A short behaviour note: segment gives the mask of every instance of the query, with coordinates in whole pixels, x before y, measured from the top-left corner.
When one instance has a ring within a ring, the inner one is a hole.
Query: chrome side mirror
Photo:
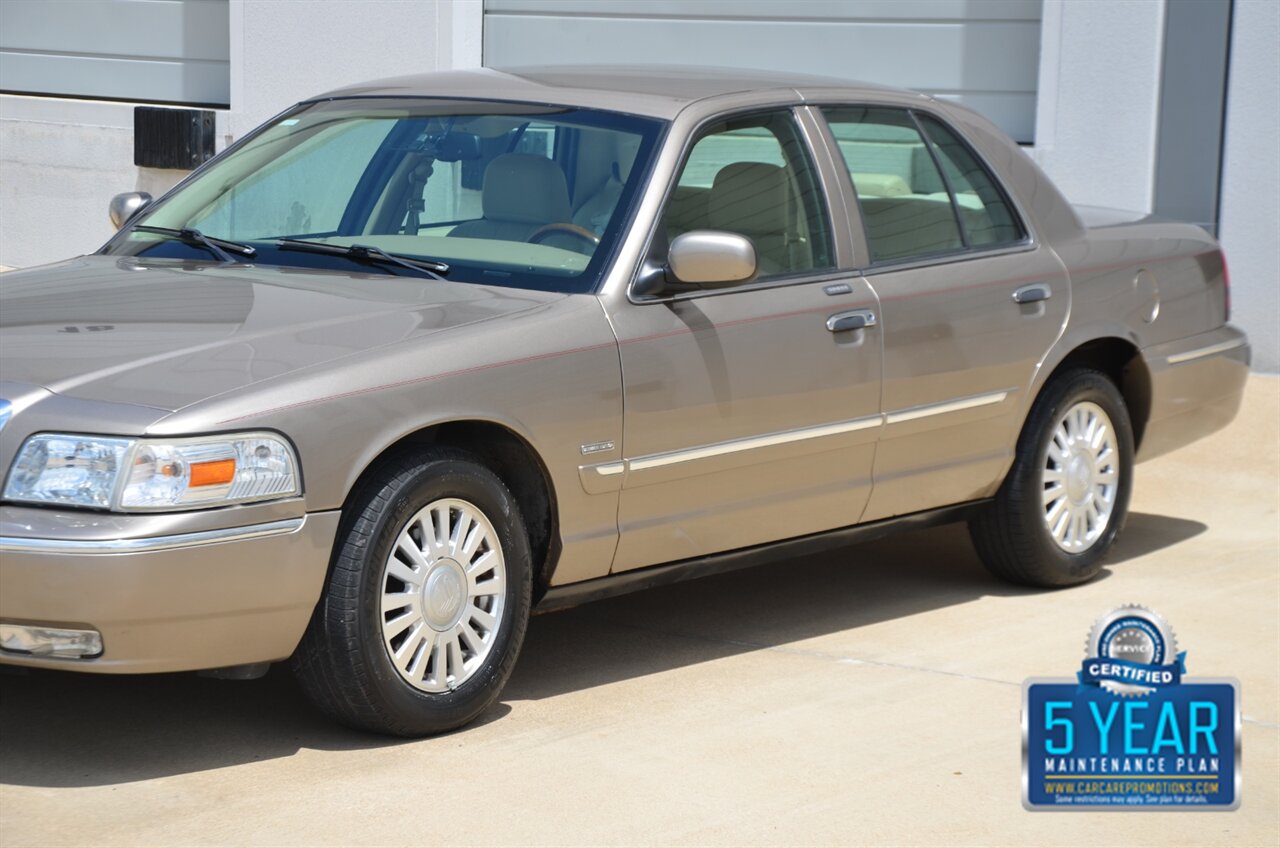
[[[676,281],[705,288],[714,288],[733,285],[753,279],[757,271],[757,255],[751,240],[737,233],[711,230],[695,230],[678,235],[671,243],[668,254],[667,271]]]
[[[151,203],[153,199],[149,192],[128,192],[115,195],[109,203],[109,217],[114,228],[118,230],[131,218]]]

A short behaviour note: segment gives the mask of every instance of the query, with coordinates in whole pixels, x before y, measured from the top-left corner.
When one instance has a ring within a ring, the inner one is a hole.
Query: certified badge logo
[[[1174,632],[1160,615],[1143,606],[1123,605],[1097,619],[1086,640],[1085,657],[1075,678],[1028,679],[1023,689],[1023,803],[1027,809],[1236,809],[1241,798],[1239,684],[1232,679],[1186,678],[1185,652],[1179,652]]]
[[[1176,654],[1171,662],[1167,662],[1176,650],[1176,640],[1166,621],[1154,611],[1140,606],[1126,605],[1104,615],[1096,621],[1085,643],[1086,658],[1078,675],[1080,682],[1100,686],[1110,692],[1124,696],[1149,695],[1158,687],[1178,684],[1185,670],[1185,653]]]

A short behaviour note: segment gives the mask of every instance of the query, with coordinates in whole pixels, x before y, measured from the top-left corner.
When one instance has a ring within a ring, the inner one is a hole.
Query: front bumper
[[[102,640],[102,655],[88,659],[54,657],[0,650],[0,663],[104,673],[128,673],[188,671],[279,660],[292,654],[320,597],[339,517],[338,511],[288,515],[288,509],[253,509],[158,516],[122,516],[0,506],[0,622],[40,627],[98,631]],[[227,526],[229,515],[254,521]]]
[[[1137,456],[1137,461],[1145,461],[1169,452],[1225,427],[1234,419],[1240,407],[1249,370],[1251,350],[1245,333],[1228,325],[1209,332],[1144,349],[1142,353],[1150,376],[1150,411]]]

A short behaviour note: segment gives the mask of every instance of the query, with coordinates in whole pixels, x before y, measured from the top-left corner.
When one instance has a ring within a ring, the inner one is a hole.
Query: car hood
[[[564,295],[378,274],[354,274],[274,267],[228,266],[128,257],[89,256],[0,277],[0,380],[44,387],[52,392],[86,399],[128,403],[170,411],[288,373],[396,343],[526,311]]]

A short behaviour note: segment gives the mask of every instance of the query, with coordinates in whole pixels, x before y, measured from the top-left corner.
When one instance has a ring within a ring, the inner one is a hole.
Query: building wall
[[[217,112],[218,150],[294,102],[355,80],[481,65],[482,0],[360,0],[230,0],[231,108]],[[28,267],[95,250],[112,235],[106,207],[113,194],[141,189],[159,195],[187,173],[133,167],[133,104],[123,103],[0,95],[0,266]]]
[[[1073,203],[1151,212],[1154,198],[1161,80],[1165,62],[1201,62],[1202,56],[1163,55],[1165,0],[1131,0],[1109,3],[1086,0],[1044,0],[1039,99],[1034,156]],[[1280,372],[1280,132],[1280,6],[1275,0],[1235,0],[1229,61],[1218,234],[1228,258],[1232,278],[1233,322],[1250,333],[1256,371]]]
[[[1153,196],[1165,0],[1126,0],[1122,2],[1093,2],[1089,0],[1044,0],[1039,95],[1034,156],[1072,203],[1150,212]]]
[[[1272,0],[1236,0],[1230,63],[1220,216],[1220,230],[1232,280],[1233,322],[1245,329],[1252,339],[1255,369],[1272,372],[1280,371],[1280,60],[1276,57],[1280,39],[1280,4]]]

